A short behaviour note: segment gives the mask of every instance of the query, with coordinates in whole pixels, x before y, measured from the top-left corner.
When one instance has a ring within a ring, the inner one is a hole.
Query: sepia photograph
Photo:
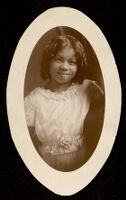
[[[34,48],[27,67],[24,90],[24,102],[26,119],[29,132],[33,143],[37,151],[41,157],[47,164],[55,169],[66,172],[77,169],[83,165],[90,157],[93,153],[100,137],[103,124],[105,103],[104,83],[103,78],[98,60],[92,47],[86,38],[79,32],[72,28],[64,26],[59,26],[50,30],[43,35]]]
[[[63,196],[68,196],[76,194],[92,183],[96,176],[100,174],[113,148],[119,124],[121,109],[121,86],[118,71],[112,51],[106,38],[103,33],[93,20],[85,14],[77,9],[66,7],[55,7],[48,9],[37,16],[27,28],[19,40],[13,56],[8,77],[6,94],[7,108],[7,114],[11,136],[14,143],[17,154],[35,182],[37,180],[40,187],[45,188],[51,192]]]

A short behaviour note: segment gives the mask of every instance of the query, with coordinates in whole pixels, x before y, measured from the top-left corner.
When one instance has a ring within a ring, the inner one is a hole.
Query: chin
[[[62,84],[64,84],[71,83],[72,79],[62,78],[62,77],[58,79],[57,78],[57,83]]]
[[[71,83],[71,80],[58,80],[57,83],[60,84],[67,84]]]

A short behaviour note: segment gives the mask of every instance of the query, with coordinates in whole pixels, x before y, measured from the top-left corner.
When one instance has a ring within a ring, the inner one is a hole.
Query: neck
[[[71,86],[71,82],[63,84],[61,84],[54,82],[50,80],[47,84],[46,87],[48,89],[49,89],[54,92],[62,92],[66,90]]]

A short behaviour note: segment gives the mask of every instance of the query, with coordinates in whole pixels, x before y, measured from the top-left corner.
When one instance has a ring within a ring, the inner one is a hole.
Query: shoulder
[[[45,89],[40,87],[38,87],[34,89],[26,96],[26,98],[30,98],[33,99],[38,97],[42,94]]]
[[[41,90],[41,89],[42,88],[38,87],[34,89],[26,96],[29,97],[33,97],[39,95],[39,94]]]
[[[43,90],[39,87],[38,87],[34,89],[25,97],[24,101],[25,99],[25,103],[26,102],[34,104],[38,99],[39,101],[41,94],[41,90]]]

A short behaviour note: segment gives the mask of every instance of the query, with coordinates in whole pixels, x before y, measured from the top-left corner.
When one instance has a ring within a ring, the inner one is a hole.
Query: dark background
[[[0,45],[1,49],[0,58],[0,126],[1,130],[0,147],[1,151],[0,174],[1,185],[0,190],[0,200],[34,200],[42,199],[47,200],[78,200],[82,199],[89,200],[121,200],[126,198],[122,195],[125,191],[126,165],[126,138],[125,134],[126,128],[126,108],[125,104],[126,98],[126,69],[125,63],[126,57],[125,53],[126,47],[126,33],[125,29],[126,11],[126,7],[123,1],[113,1],[115,2],[104,0],[101,1],[95,0],[75,1],[71,0],[29,0],[25,1],[11,1],[10,2],[4,1],[0,7]],[[84,189],[75,195],[66,197],[56,195],[43,186],[33,177],[24,164],[17,151],[11,138],[8,122],[6,108],[6,87],[8,75],[13,55],[19,40],[25,30],[37,16],[47,9],[56,6],[66,6],[75,8],[83,12],[97,24],[104,34],[107,39],[112,50],[115,58],[119,73],[122,87],[122,111],[120,123],[117,136],[110,156],[101,170],[93,181]]]

